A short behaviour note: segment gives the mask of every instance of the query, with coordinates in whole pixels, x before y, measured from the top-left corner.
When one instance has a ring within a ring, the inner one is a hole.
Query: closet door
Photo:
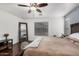
[[[28,41],[28,30],[27,23],[19,22],[19,41],[20,43],[26,41]]]

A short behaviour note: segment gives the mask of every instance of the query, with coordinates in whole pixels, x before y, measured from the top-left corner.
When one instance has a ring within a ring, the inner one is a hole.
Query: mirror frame
[[[18,31],[19,41],[20,43],[26,41],[28,41],[28,30],[27,23],[21,22],[19,22],[18,24],[19,26],[18,27],[19,33]],[[26,40],[22,41],[21,34],[21,25],[25,25],[26,27]]]

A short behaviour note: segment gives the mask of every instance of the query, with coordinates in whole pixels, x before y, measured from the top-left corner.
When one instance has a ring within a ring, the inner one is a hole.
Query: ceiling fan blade
[[[29,10],[28,13],[31,13],[31,10]]]
[[[37,5],[39,6],[37,7],[44,7],[48,5],[47,3],[42,3]]]
[[[17,5],[19,6],[26,7],[30,7],[30,6],[19,4]]]
[[[36,11],[41,13],[42,11],[40,9],[36,9]]]

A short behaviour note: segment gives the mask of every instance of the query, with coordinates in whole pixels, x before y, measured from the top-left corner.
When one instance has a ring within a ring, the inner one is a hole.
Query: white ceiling
[[[14,15],[23,19],[31,18],[36,17],[51,17],[56,16],[54,17],[59,16],[64,16],[65,15],[73,9],[79,5],[79,4],[75,3],[49,3],[48,6],[40,8],[42,11],[42,15],[38,15],[40,14],[37,12],[33,12],[29,14],[27,13],[28,9],[26,6],[26,8],[24,7],[17,6],[18,3],[0,3],[0,10],[3,10],[8,12]]]

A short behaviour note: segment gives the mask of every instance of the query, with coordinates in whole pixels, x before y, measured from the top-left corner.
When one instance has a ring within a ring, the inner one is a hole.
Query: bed
[[[27,48],[24,49],[24,54],[22,55],[27,56],[79,56],[79,43],[78,39],[79,41],[79,39],[74,38],[74,40],[71,39],[67,37],[63,38],[51,37],[42,37],[41,39],[36,41],[37,42],[38,42],[36,45],[35,42],[27,47]],[[71,29],[72,33],[78,32],[79,30],[78,31],[79,27],[78,29],[79,24],[77,23],[78,24],[73,24],[71,25]],[[76,27],[77,30],[75,30]],[[75,42],[75,43],[72,42],[76,41]],[[35,44],[35,46],[33,45]],[[74,30],[73,31],[73,29],[74,29]],[[78,35],[77,34],[77,36],[78,36]],[[31,45],[32,45],[32,46],[31,47]],[[29,46],[30,46],[30,47],[29,48]],[[77,42],[77,41],[78,41],[78,42]]]

